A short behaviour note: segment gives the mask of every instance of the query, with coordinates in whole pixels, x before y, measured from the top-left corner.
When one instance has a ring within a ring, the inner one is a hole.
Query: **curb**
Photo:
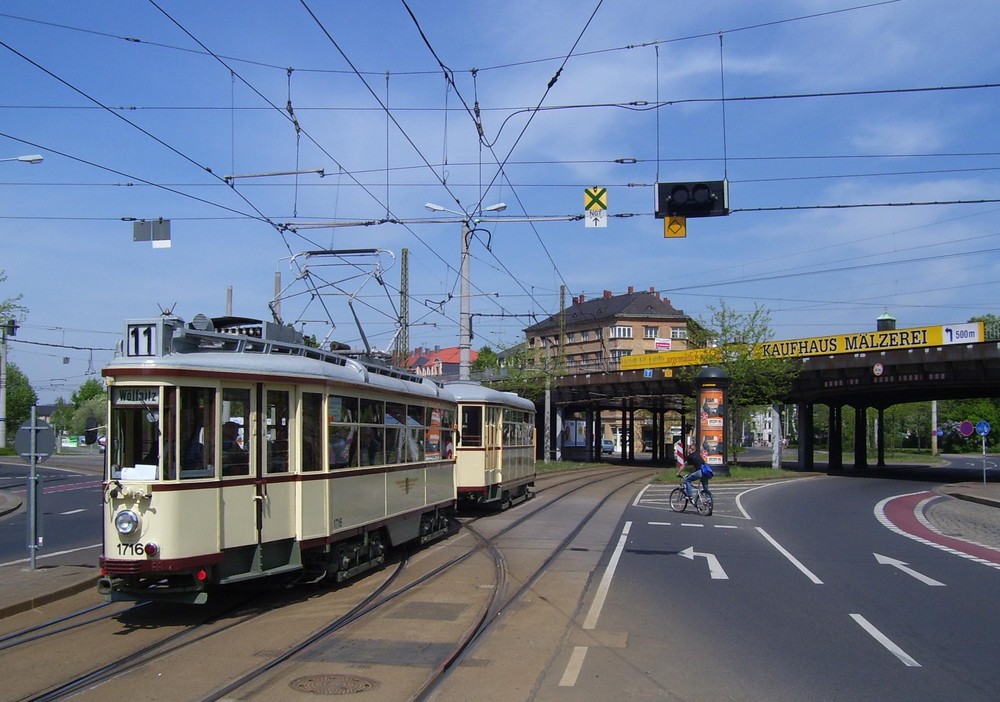
[[[0,619],[36,608],[79,593],[89,589],[97,587],[97,578],[88,578],[87,580],[66,586],[60,589],[4,607],[0,607]]]
[[[996,508],[1000,506],[1000,501],[992,498],[979,496],[977,495],[959,492],[949,492],[945,491],[944,494],[962,500]]]
[[[22,501],[20,498],[11,496],[6,493],[0,493],[0,518],[16,511],[22,506]]]

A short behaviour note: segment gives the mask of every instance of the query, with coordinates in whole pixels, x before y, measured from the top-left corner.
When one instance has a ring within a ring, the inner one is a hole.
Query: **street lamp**
[[[460,354],[459,373],[459,380],[470,380],[471,325],[470,302],[469,254],[469,237],[472,231],[470,224],[474,214],[486,212],[499,212],[506,209],[506,205],[502,202],[483,208],[479,208],[473,213],[452,210],[433,203],[426,203],[425,208],[434,212],[448,212],[461,217],[461,247],[460,270],[461,285],[460,296],[460,333],[459,350]]]
[[[42,155],[38,154],[31,154],[33,155],[28,155],[6,158],[0,158],[0,162],[13,161],[18,161],[31,164],[38,164],[44,160]]]

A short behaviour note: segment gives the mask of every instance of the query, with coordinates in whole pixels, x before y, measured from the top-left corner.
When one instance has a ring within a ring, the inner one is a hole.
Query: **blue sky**
[[[685,313],[705,320],[709,306],[769,310],[776,339],[868,330],[885,310],[903,327],[962,322],[976,314],[1000,314],[998,219],[998,199],[1000,84],[1000,5],[992,0],[853,2],[848,0],[523,2],[186,1],[76,3],[8,0],[0,11],[0,158],[42,153],[41,165],[0,162],[0,300],[20,294],[29,313],[9,354],[46,402],[67,396],[109,360],[125,319],[153,316],[166,307],[185,317],[224,314],[229,287],[236,315],[267,318],[277,272],[290,293],[306,293],[290,256],[315,249],[382,248],[383,287],[340,266],[313,270],[353,294],[372,346],[385,349],[394,334],[402,248],[409,250],[410,347],[458,344],[460,224],[423,208],[430,201],[460,212],[504,201],[506,212],[485,216],[470,244],[476,346],[512,346],[530,323],[558,311],[560,285],[570,298],[655,288]],[[726,178],[730,181],[730,216],[689,221],[686,239],[664,239],[662,221],[653,217],[654,183]],[[282,317],[323,338],[329,330],[306,294],[282,302]],[[610,223],[602,230],[566,218],[583,214],[585,187],[607,187]],[[132,242],[132,218],[171,220],[171,248]],[[336,325],[331,337],[361,344],[343,296],[329,303]],[[319,169],[316,173],[225,181],[225,176]],[[472,114],[478,102],[482,140]],[[317,226],[372,221],[370,226]]]

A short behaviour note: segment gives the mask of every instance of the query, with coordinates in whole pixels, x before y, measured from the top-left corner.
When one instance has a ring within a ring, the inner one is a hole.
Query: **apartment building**
[[[529,361],[532,365],[552,367],[558,363],[568,373],[611,371],[618,370],[621,358],[627,355],[687,349],[687,319],[683,312],[674,308],[668,299],[662,297],[652,288],[637,293],[631,285],[626,294],[616,295],[606,289],[601,297],[588,300],[583,295],[572,298],[572,303],[565,311],[565,339],[561,338],[562,327],[559,312],[525,329]]]

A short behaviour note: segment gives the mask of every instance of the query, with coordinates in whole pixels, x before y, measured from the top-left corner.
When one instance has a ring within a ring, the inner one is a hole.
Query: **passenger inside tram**
[[[226,421],[222,427],[222,457],[223,475],[249,475],[249,459],[247,453],[239,442],[239,425],[231,421]]]

